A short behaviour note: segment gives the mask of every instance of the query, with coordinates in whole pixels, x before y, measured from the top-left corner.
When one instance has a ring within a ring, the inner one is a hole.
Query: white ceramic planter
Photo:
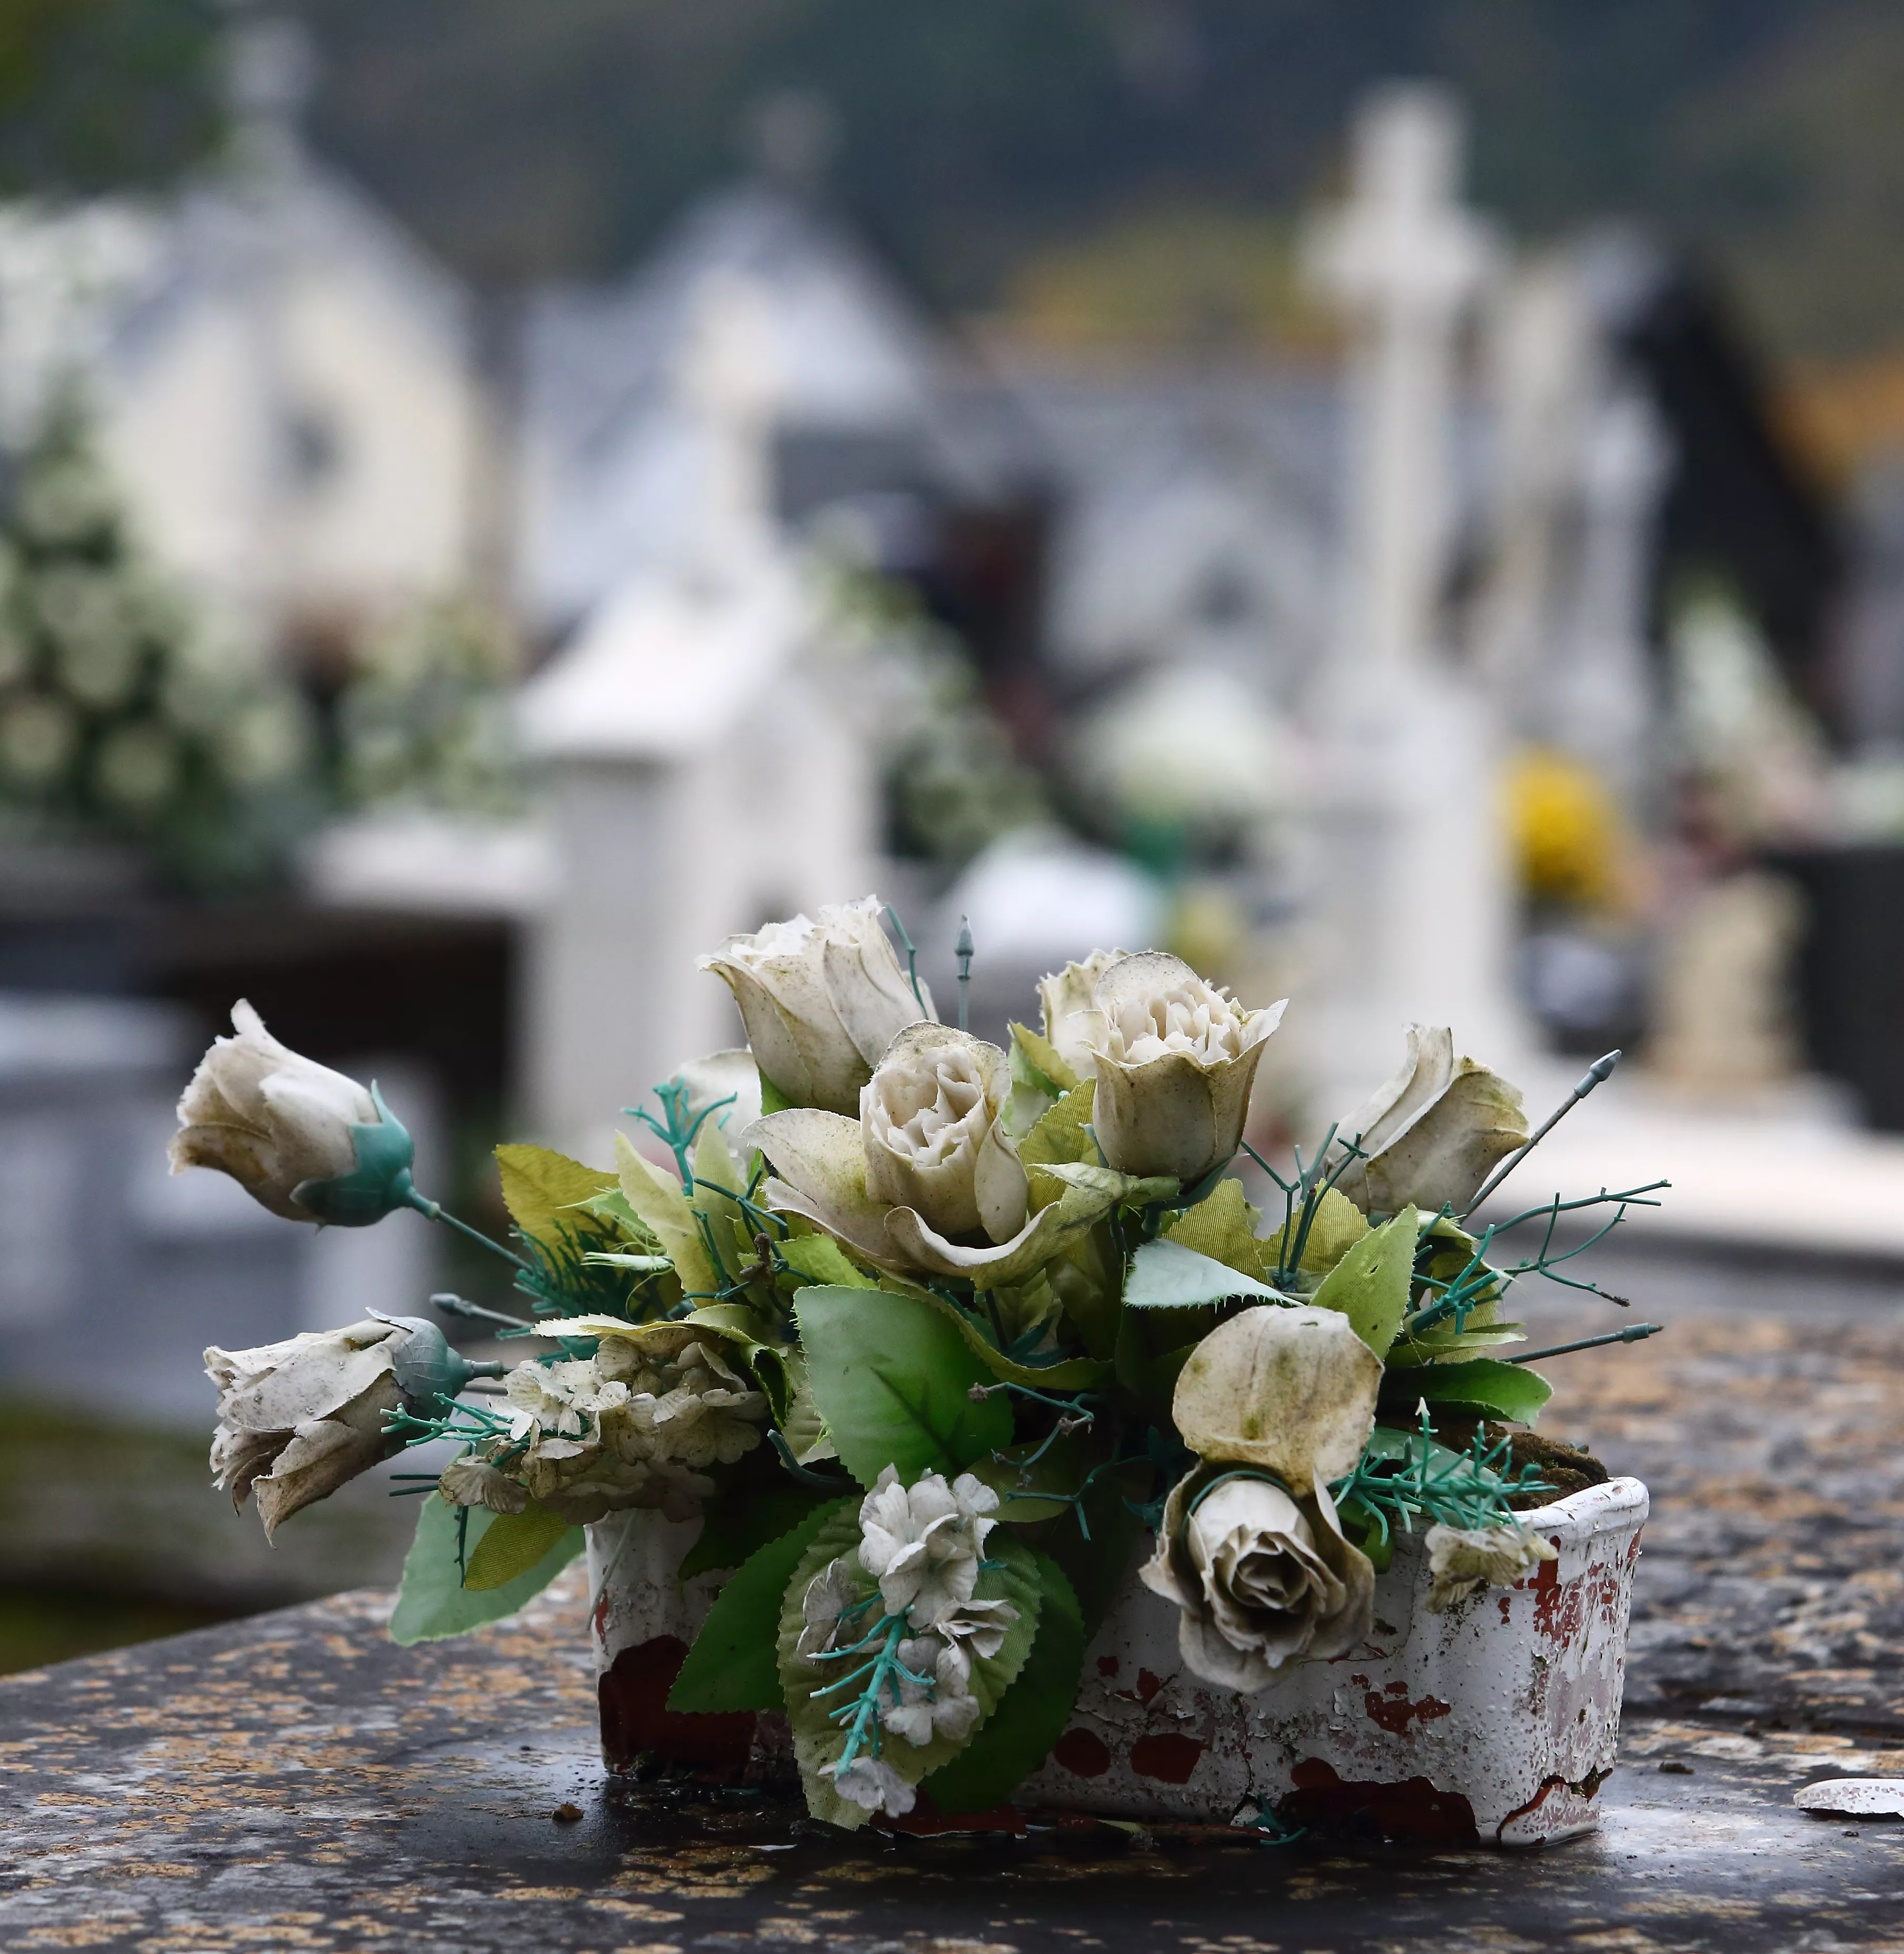
[[[1069,1729],[1013,1802],[1135,1819],[1226,1824],[1251,1805],[1298,1821],[1363,1821],[1387,1835],[1441,1844],[1536,1845],[1590,1831],[1598,1822],[1594,1795],[1613,1760],[1621,1703],[1631,1583],[1648,1495],[1639,1481],[1621,1478],[1522,1516],[1560,1555],[1513,1590],[1487,1587],[1438,1616],[1425,1607],[1428,1575],[1419,1541],[1404,1538],[1376,1588],[1375,1631],[1362,1649],[1333,1662],[1305,1663],[1253,1697],[1211,1689],[1186,1670],[1178,1654],[1176,1610],[1131,1579],[1086,1656],[1084,1682]],[[680,1585],[674,1573],[699,1526],[630,1513],[589,1529],[593,1637],[600,1673],[605,1758],[611,1770],[629,1770],[644,1753],[755,1783],[779,1780],[791,1769],[783,1720],[769,1716],[683,1716],[665,1711],[665,1694],[718,1585],[711,1576]]]

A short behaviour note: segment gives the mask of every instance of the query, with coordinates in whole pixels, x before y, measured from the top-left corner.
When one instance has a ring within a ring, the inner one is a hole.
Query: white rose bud
[[[1424,1538],[1431,1580],[1426,1605],[1430,1613],[1441,1613],[1485,1585],[1511,1586],[1530,1574],[1541,1563],[1557,1560],[1557,1550],[1550,1541],[1517,1525],[1508,1524],[1483,1529],[1463,1530],[1437,1523]]]
[[[1430,1216],[1447,1207],[1457,1217],[1463,1214],[1497,1162],[1526,1142],[1529,1133],[1519,1089],[1470,1057],[1456,1058],[1450,1029],[1410,1024],[1406,1031],[1407,1053],[1400,1067],[1338,1131],[1342,1140],[1353,1142],[1366,1158],[1352,1162],[1335,1185],[1365,1212],[1394,1214],[1411,1204]]]
[[[1028,1177],[1000,1122],[1011,1089],[1009,1060],[1001,1049],[950,1027],[928,1023],[911,1026],[897,1036],[859,1096],[868,1192],[878,1200],[914,1210],[936,1233],[953,1239],[983,1232],[994,1243],[1009,1240],[1024,1223],[1028,1202]]]
[[[195,1166],[215,1168],[231,1175],[265,1208],[287,1219],[359,1225],[379,1219],[407,1199],[413,1149],[407,1134],[362,1083],[294,1053],[271,1035],[249,1002],[240,1000],[232,1007],[236,1037],[218,1037],[205,1054],[178,1105],[180,1129],[168,1149],[172,1173]],[[369,1152],[360,1129],[374,1130]]]
[[[218,1425],[209,1460],[216,1485],[232,1492],[235,1507],[253,1491],[268,1538],[289,1515],[325,1496],[401,1448],[401,1440],[385,1434],[383,1420],[402,1403],[394,1362],[409,1333],[401,1326],[367,1320],[344,1329],[300,1335],[279,1343],[231,1353],[215,1346],[205,1352],[206,1368],[218,1391]]]
[[[1366,1635],[1372,1619],[1374,1575],[1370,1562],[1343,1538],[1326,1487],[1299,1499],[1267,1479],[1252,1476],[1223,1478],[1202,1469],[1178,1484],[1167,1501],[1154,1558],[1140,1572],[1145,1585],[1179,1607],[1179,1646],[1185,1663],[1199,1677],[1219,1687],[1248,1692],[1265,1688],[1283,1664],[1305,1657],[1325,1659],[1346,1654]]]
[[[1038,984],[1043,1035],[1079,1080],[1093,1076],[1095,1067],[1091,1042],[1096,1026],[1093,994],[1095,985],[1105,970],[1125,957],[1126,951],[1098,950],[1081,961],[1067,963],[1061,972],[1045,975]]]
[[[1094,986],[1090,1044],[1096,1083],[1092,1127],[1109,1167],[1142,1176],[1173,1176],[1188,1188],[1233,1157],[1240,1142],[1263,1043],[1279,1023],[1284,1004],[1247,1013],[1180,959],[1161,952],[1146,952],[1111,963]]]
[[[727,983],[736,999],[759,1069],[793,1104],[849,1114],[856,1111],[861,1089],[896,1035],[905,1027],[932,1016],[928,992],[916,997],[881,926],[881,900],[872,895],[857,903],[821,908],[815,919],[801,915],[750,935],[729,937],[718,951],[700,959],[698,968],[712,970]]]

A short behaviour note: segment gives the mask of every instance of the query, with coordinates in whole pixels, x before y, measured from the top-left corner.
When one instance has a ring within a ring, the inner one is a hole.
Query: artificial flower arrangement
[[[255,1494],[266,1529],[406,1447],[451,1439],[460,1450],[428,1491],[391,1631],[404,1641],[457,1631],[519,1607],[580,1550],[582,1527],[631,1508],[702,1523],[679,1576],[726,1575],[667,1698],[673,1711],[783,1713],[811,1811],[843,1826],[910,1810],[922,1790],[941,1812],[982,1810],[1005,1800],[1065,1729],[1089,1642],[1151,1535],[1141,1580],[1177,1607],[1184,1665],[1219,1689],[1261,1692],[1303,1661],[1342,1655],[1369,1632],[1375,1581],[1401,1534],[1424,1533],[1435,1609],[1525,1576],[1554,1550],[1515,1516],[1554,1493],[1532,1425],[1550,1393],[1500,1308],[1516,1280],[1561,1274],[1554,1224],[1564,1209],[1646,1201],[1651,1188],[1546,1204],[1475,1231],[1467,1218],[1535,1144],[1516,1089],[1455,1050],[1447,1029],[1409,1026],[1402,1065],[1365,1106],[1280,1171],[1244,1139],[1253,1078],[1283,1006],[1249,1011],[1173,955],[1101,952],[1042,981],[1039,1029],[1013,1023],[1007,1051],[944,1023],[872,897],[731,939],[702,963],[732,989],[750,1045],[687,1066],[636,1116],[649,1151],[621,1136],[613,1172],[526,1145],[498,1148],[519,1315],[440,1296],[437,1305],[537,1342],[514,1368],[465,1360],[429,1319],[382,1318],[245,1352],[206,1353],[219,1400],[212,1472],[237,1503]],[[376,1092],[284,1048],[241,1002],[181,1099],[172,1163],[220,1167],[288,1219],[363,1226],[403,1207],[463,1229],[412,1183],[412,1143]],[[1234,1170],[1246,1158],[1277,1192],[1267,1224]],[[1529,1223],[1545,1229],[1532,1255],[1497,1253],[1503,1236]],[[1608,1073],[1610,1057],[1582,1079],[1563,1113]]]

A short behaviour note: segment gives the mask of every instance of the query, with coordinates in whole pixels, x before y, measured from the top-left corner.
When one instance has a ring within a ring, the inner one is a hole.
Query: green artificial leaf
[[[1260,1214],[1248,1203],[1239,1180],[1223,1180],[1206,1198],[1182,1212],[1164,1231],[1164,1237],[1258,1280],[1265,1274],[1261,1254],[1265,1246],[1254,1233]]]
[[[681,1561],[678,1578],[685,1582],[706,1572],[739,1568],[762,1547],[789,1533],[820,1506],[830,1505],[850,1489],[843,1483],[841,1496],[803,1486],[781,1486],[765,1492],[756,1484],[732,1487],[702,1503],[702,1532]]]
[[[536,1566],[544,1557],[571,1528],[571,1523],[546,1509],[532,1503],[520,1513],[497,1515],[468,1553],[463,1584],[467,1591],[483,1592],[498,1589]]]
[[[589,1210],[588,1203],[617,1185],[614,1174],[592,1169],[551,1149],[527,1144],[504,1144],[495,1148],[504,1204],[520,1233],[548,1249],[559,1245],[561,1230],[609,1233],[611,1225]]]
[[[807,1384],[842,1461],[862,1484],[869,1487],[889,1463],[907,1484],[928,1471],[955,1473],[1011,1441],[1013,1418],[1004,1393],[976,1402],[969,1395],[972,1386],[991,1383],[991,1375],[956,1324],[930,1302],[885,1292],[817,1285],[796,1292],[793,1303],[807,1366]]]
[[[1081,1082],[1076,1073],[1048,1039],[1019,1022],[1011,1021],[1008,1027],[1013,1052],[1021,1064],[1032,1074],[1040,1090],[1054,1101],[1076,1089]]]
[[[782,1607],[793,1572],[822,1529],[838,1514],[849,1513],[856,1529],[859,1498],[856,1494],[815,1506],[754,1550],[721,1588],[670,1690],[666,1707],[678,1712],[713,1714],[747,1711],[780,1711],[784,1705],[776,1648]]]
[[[457,1557],[457,1511],[433,1491],[423,1502],[414,1539],[406,1560],[397,1599],[388,1630],[392,1641],[403,1646],[458,1635],[511,1614],[539,1593],[583,1550],[586,1538],[581,1527],[570,1527],[532,1568],[498,1588],[476,1592],[465,1588]],[[496,1517],[483,1508],[467,1509],[467,1547],[472,1556]]]
[[[1380,1399],[1383,1409],[1412,1409],[1419,1400],[1425,1400],[1431,1408],[1495,1417],[1532,1426],[1551,1394],[1551,1387],[1543,1377],[1522,1365],[1486,1358],[1466,1362],[1389,1368],[1384,1378]]]
[[[860,1535],[857,1508],[844,1507],[823,1525],[788,1582],[782,1600],[778,1648],[779,1677],[809,1808],[814,1815],[848,1829],[857,1829],[870,1814],[838,1796],[819,1770],[840,1756],[844,1736],[830,1714],[850,1692],[840,1692],[816,1701],[812,1693],[866,1657],[824,1666],[800,1657],[796,1646],[804,1624],[803,1607],[806,1587],[836,1558],[851,1558],[855,1566]],[[1001,1528],[986,1542],[989,1565],[979,1575],[978,1598],[1006,1600],[1016,1612],[996,1655],[974,1662],[970,1685],[980,1704],[979,1730],[1021,1673],[1033,1645],[1043,1605],[1043,1588],[1033,1551]],[[974,1739],[941,1738],[921,1747],[889,1734],[881,1746],[881,1758],[914,1784],[945,1764]],[[865,1619],[871,1626],[880,1619],[877,1602]],[[873,1583],[866,1579],[862,1592],[874,1592]]]
[[[1070,1219],[1093,1220],[1120,1206],[1142,1207],[1171,1198],[1180,1192],[1180,1183],[1171,1176],[1142,1176],[1131,1175],[1092,1162],[1054,1163],[1040,1170],[1045,1179],[1057,1182],[1064,1190],[1059,1198],[1060,1209]]]
[[[743,1269],[756,1264],[757,1256],[752,1239],[753,1233],[734,1192],[740,1178],[721,1126],[710,1118],[703,1123],[696,1145],[693,1163],[694,1184],[689,1205],[704,1224],[698,1232],[703,1244],[712,1243],[722,1280],[716,1286],[723,1289],[739,1280]]]
[[[820,1233],[779,1243],[778,1252],[787,1265],[805,1279],[806,1284],[873,1290],[880,1286],[878,1280],[861,1271],[847,1256],[831,1237]]]
[[[1284,1264],[1298,1238],[1302,1242],[1299,1268],[1313,1274],[1330,1271],[1357,1241],[1369,1232],[1368,1220],[1359,1208],[1338,1190],[1331,1187],[1323,1192],[1313,1211],[1306,1236],[1302,1234],[1299,1215],[1262,1244],[1262,1272],[1270,1276]]]
[[[787,1095],[762,1071],[759,1074],[762,1117],[781,1111],[795,1109],[801,1103]]]
[[[577,1205],[580,1211],[602,1221],[638,1250],[648,1254],[659,1252],[658,1239],[631,1208],[617,1183]]]
[[[617,1133],[615,1140],[621,1190],[641,1223],[653,1233],[679,1275],[685,1293],[698,1298],[712,1298],[723,1285],[701,1235],[699,1222],[677,1176],[648,1161],[622,1133]]]
[[[1080,1605],[1068,1579],[1053,1558],[1032,1549],[1042,1598],[1036,1634],[1022,1670],[995,1709],[962,1751],[923,1780],[920,1787],[942,1813],[957,1814],[988,1810],[1006,1802],[1023,1780],[1040,1765],[1065,1730],[1076,1698],[1087,1642]]]
[[[1059,1198],[1064,1189],[1061,1183],[1038,1170],[1055,1164],[1101,1164],[1101,1157],[1092,1135],[1088,1130],[1095,1091],[1095,1079],[1086,1079],[1069,1092],[1038,1119],[1017,1145],[1020,1157],[1030,1177],[1032,1208],[1039,1210]]]
[[[838,1454],[812,1393],[806,1353],[796,1346],[788,1346],[781,1352],[787,1401],[778,1421],[781,1431],[796,1462],[802,1465],[837,1458]]]
[[[1488,1354],[1491,1350],[1526,1340],[1522,1326],[1519,1323],[1493,1324],[1476,1328],[1471,1318],[1468,1328],[1456,1332],[1450,1324],[1432,1327],[1398,1339],[1387,1355],[1390,1366],[1398,1368],[1450,1362]]]
[[[1123,1293],[1126,1306],[1139,1308],[1182,1308],[1245,1296],[1277,1303],[1293,1300],[1258,1280],[1164,1235],[1138,1248]]]
[[[1097,1388],[1111,1377],[1111,1365],[1086,1357],[1065,1359],[1045,1366],[1025,1365],[1007,1358],[991,1343],[982,1328],[965,1312],[944,1298],[930,1294],[919,1299],[956,1325],[966,1344],[994,1378],[1043,1390],[1067,1392]]]
[[[1341,1312],[1359,1337],[1379,1357],[1387,1357],[1407,1313],[1412,1283],[1419,1217],[1412,1206],[1356,1241],[1327,1274],[1311,1299],[1315,1305]]]

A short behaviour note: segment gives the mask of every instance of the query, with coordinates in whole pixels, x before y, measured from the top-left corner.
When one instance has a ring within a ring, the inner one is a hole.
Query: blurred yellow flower
[[[1511,835],[1521,890],[1529,900],[1590,909],[1615,906],[1624,892],[1627,839],[1622,816],[1606,786],[1591,766],[1552,748],[1528,748],[1509,764],[1503,783]]]

